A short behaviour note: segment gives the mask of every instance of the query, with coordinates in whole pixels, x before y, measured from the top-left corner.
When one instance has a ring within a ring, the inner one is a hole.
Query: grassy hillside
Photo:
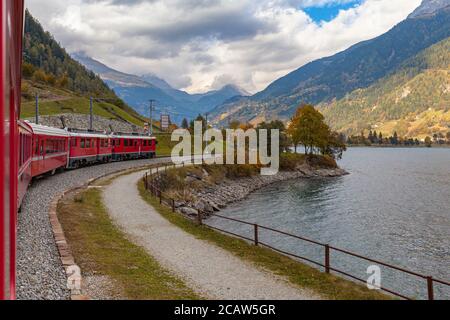
[[[422,137],[436,133],[445,133],[450,131],[450,37],[424,50],[416,56],[406,61],[399,70],[380,80],[368,88],[356,90],[340,100],[320,106],[331,126],[336,129],[351,134],[357,134],[363,130],[375,129],[385,134],[391,134],[396,130],[400,136],[415,137]]]
[[[62,88],[49,86],[48,84],[24,80],[22,84],[22,97],[21,118],[31,118],[35,116],[35,94],[39,93],[39,111],[40,115],[57,115],[66,113],[89,114],[90,104],[89,97],[83,96]],[[128,122],[142,127],[147,120],[140,116],[134,113],[130,113],[123,109],[113,104],[105,102],[95,102],[93,110],[95,115],[101,116],[110,119]]]

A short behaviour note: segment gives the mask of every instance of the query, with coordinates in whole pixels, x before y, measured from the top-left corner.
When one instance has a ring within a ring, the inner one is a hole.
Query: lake
[[[350,148],[338,164],[352,174],[344,177],[326,179],[296,180],[275,184],[253,193],[246,199],[223,210],[221,214],[306,237],[423,274],[450,282],[450,149],[402,148]],[[381,285],[415,298],[427,298],[426,280],[381,267]],[[282,249],[323,263],[323,248],[306,244],[301,241],[267,231],[262,231],[260,237],[262,241]],[[372,263],[333,252],[331,256],[332,266],[367,280],[367,269]],[[211,217],[208,223],[253,238],[251,227]],[[435,284],[435,297],[450,299],[450,288],[440,284]]]

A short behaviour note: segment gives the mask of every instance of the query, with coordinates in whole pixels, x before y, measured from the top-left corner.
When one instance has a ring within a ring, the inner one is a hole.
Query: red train
[[[117,134],[109,134],[52,128],[20,121],[20,99],[23,25],[24,9],[23,0],[2,0],[0,6],[1,21],[0,26],[0,50],[1,54],[0,67],[0,132],[1,136],[0,149],[0,300],[7,299],[15,299],[16,247],[17,212],[29,185],[34,177],[55,173],[59,170],[72,169],[91,164],[142,158],[153,158],[156,154],[156,139],[148,136]]]
[[[76,130],[64,130],[26,122],[18,121],[20,135],[19,144],[18,202],[19,207],[30,183],[33,178],[47,174],[55,174],[58,170],[73,169],[92,164],[135,159],[152,158],[156,156],[156,139],[152,137],[141,135],[108,134]]]

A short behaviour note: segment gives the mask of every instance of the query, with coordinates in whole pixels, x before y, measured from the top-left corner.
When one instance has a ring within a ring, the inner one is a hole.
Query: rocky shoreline
[[[265,176],[257,175],[250,177],[235,179],[226,179],[222,182],[213,185],[209,184],[204,184],[204,186],[198,190],[192,190],[192,195],[195,200],[187,202],[183,201],[176,201],[175,206],[179,212],[191,217],[197,217],[199,209],[205,217],[206,217],[225,208],[228,205],[242,200],[252,193],[264,187],[277,182],[285,181],[294,179],[329,178],[338,177],[348,175],[348,172],[340,168],[326,169],[316,169],[308,165],[303,165],[298,167],[293,171],[280,171],[277,175],[271,176]],[[208,177],[208,173],[203,169],[203,176],[187,177],[190,179],[195,179],[202,181]]]

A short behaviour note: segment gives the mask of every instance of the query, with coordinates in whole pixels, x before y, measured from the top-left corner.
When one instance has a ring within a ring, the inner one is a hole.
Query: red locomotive
[[[112,147],[113,159],[118,161],[123,160],[135,159],[144,158],[151,158],[155,157],[156,143],[156,138],[141,136],[131,135],[117,134],[112,137]]]
[[[20,103],[23,21],[24,11],[23,0],[2,0],[0,7],[1,22],[0,27],[1,40],[0,45],[1,58],[0,63],[0,131],[2,136],[0,146],[0,299],[15,299],[16,245],[17,211],[21,204],[30,183],[34,177],[55,173],[59,170],[76,168],[90,164],[141,158],[153,158],[156,154],[156,139],[148,136],[98,133],[85,131],[65,130],[38,125],[20,121]]]
[[[105,134],[90,132],[75,132],[70,132],[70,146],[69,163],[66,165],[70,168],[76,168],[98,162],[109,162],[112,158],[111,138]]]

